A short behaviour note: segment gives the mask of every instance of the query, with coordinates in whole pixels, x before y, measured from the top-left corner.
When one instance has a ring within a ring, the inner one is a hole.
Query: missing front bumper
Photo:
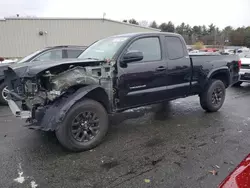
[[[32,117],[32,115],[30,111],[24,111],[20,109],[16,103],[12,100],[7,100],[8,102],[8,104],[12,112],[15,116],[23,119],[27,119]]]

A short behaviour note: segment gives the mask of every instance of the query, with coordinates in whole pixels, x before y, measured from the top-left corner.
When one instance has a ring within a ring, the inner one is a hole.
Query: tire
[[[225,98],[226,91],[224,83],[220,80],[210,80],[205,90],[200,96],[200,102],[201,106],[205,111],[210,112],[215,112],[219,110],[222,106],[224,102]]]
[[[240,87],[243,82],[241,81],[236,82],[238,83],[233,84],[233,87]]]
[[[7,105],[8,104],[5,98],[7,96],[4,96],[4,89],[7,87],[5,83],[4,82],[0,84],[0,103],[3,105]]]
[[[56,136],[60,143],[68,150],[76,152],[88,150],[93,148],[100,144],[105,136],[108,130],[108,115],[106,109],[98,102],[90,99],[86,99],[82,101],[75,104],[67,113],[61,125],[59,125],[59,129],[56,132]],[[91,115],[85,115],[88,113],[92,113],[92,117],[98,117],[98,122],[99,128],[98,133],[94,136],[92,134],[93,138],[88,141],[86,139],[91,137],[85,137],[85,133],[93,133],[89,130],[93,130],[96,126],[90,125],[91,120],[86,120],[86,117],[91,117]],[[85,128],[82,127],[77,123],[79,119],[82,123],[81,124],[89,124],[84,126]],[[81,133],[77,136],[78,133],[74,133],[81,129],[85,129],[80,131]],[[72,126],[73,122],[78,125],[74,127],[74,131]],[[81,141],[80,137],[84,137],[85,141]],[[86,126],[90,126],[87,129]],[[81,120],[81,118],[84,119],[85,120]]]

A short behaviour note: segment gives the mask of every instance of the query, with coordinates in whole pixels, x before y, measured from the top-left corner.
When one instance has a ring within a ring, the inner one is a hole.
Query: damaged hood
[[[5,70],[11,65],[7,64],[0,64],[0,78],[4,77],[4,70]]]
[[[5,68],[9,67],[14,70],[15,73],[20,77],[31,77],[35,76],[41,72],[42,72],[50,68],[59,66],[64,65],[75,65],[79,64],[80,65],[89,64],[93,63],[93,65],[96,65],[101,63],[105,61],[89,60],[88,58],[87,60],[79,59],[64,59],[66,60],[54,61],[50,61],[30,62],[18,64],[15,64],[7,66]]]

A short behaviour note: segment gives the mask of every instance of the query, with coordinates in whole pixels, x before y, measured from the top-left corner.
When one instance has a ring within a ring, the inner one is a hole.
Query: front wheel
[[[91,149],[100,144],[106,134],[108,130],[108,116],[107,112],[103,106],[98,102],[90,99],[86,99],[82,101],[75,104],[68,112],[62,123],[59,128],[56,132],[56,135],[59,141],[63,146],[69,150],[74,151],[82,151]]]
[[[5,105],[9,104],[7,102],[7,95],[8,95],[7,91],[7,87],[5,83],[4,82],[0,84],[0,103],[4,105]]]
[[[205,90],[200,96],[200,103],[202,108],[208,112],[215,112],[219,110],[222,106],[224,102],[225,98],[226,91],[224,83],[220,80],[210,80]]]

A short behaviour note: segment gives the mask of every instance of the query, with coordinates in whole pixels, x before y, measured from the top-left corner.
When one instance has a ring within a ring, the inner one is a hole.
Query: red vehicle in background
[[[250,188],[250,154],[248,154],[248,156],[235,168],[233,172],[231,172],[219,186],[219,188]]]
[[[219,50],[216,48],[205,48],[200,50],[202,52],[217,52]]]

